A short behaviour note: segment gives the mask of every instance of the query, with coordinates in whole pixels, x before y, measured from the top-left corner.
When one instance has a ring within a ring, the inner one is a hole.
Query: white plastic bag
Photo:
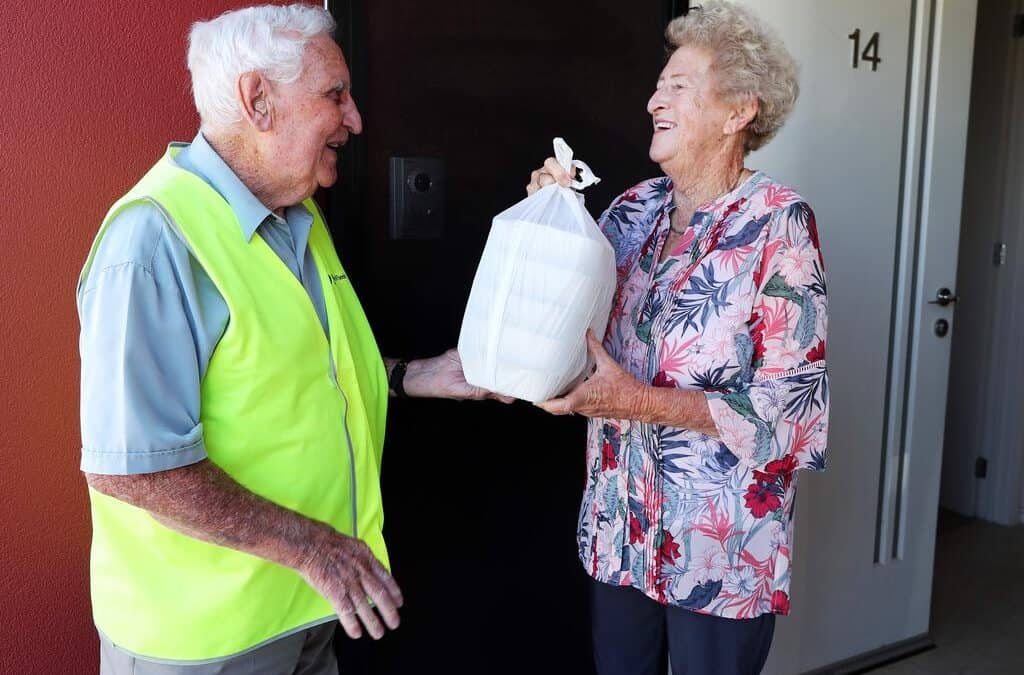
[[[583,375],[588,363],[584,335],[590,327],[599,340],[604,335],[616,282],[613,249],[584,206],[583,195],[555,184],[547,186],[494,217],[468,301],[457,346],[468,383],[493,391],[535,403],[564,393]],[[578,190],[600,181],[583,162],[572,160],[572,149],[559,137],[554,140],[556,158],[565,169],[579,168],[580,178],[571,184]]]

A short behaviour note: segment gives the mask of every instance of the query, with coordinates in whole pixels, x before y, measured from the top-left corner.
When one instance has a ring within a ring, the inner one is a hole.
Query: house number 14
[[[882,59],[878,56],[879,40],[879,33],[875,32],[864,46],[863,51],[860,46],[861,36],[861,31],[858,27],[848,36],[853,42],[853,52],[852,65],[855,69],[859,67],[859,61],[870,62],[872,65],[872,71],[877,71],[878,65]]]

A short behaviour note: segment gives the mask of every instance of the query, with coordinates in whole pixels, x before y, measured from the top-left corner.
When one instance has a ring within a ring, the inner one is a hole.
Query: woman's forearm
[[[718,434],[704,391],[657,387],[642,384],[634,417],[638,421],[686,429],[713,436]]]

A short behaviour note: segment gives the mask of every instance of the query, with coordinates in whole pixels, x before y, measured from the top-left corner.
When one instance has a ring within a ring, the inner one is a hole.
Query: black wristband
[[[399,360],[392,369],[389,379],[389,387],[395,392],[396,398],[402,399],[409,398],[404,388],[404,379],[409,361],[405,360]]]

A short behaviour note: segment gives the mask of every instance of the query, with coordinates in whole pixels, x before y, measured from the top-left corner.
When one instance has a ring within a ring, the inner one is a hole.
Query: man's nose
[[[354,99],[350,98],[347,105],[344,110],[343,117],[343,124],[351,134],[357,135],[361,133],[363,128],[361,115],[355,102]]]

